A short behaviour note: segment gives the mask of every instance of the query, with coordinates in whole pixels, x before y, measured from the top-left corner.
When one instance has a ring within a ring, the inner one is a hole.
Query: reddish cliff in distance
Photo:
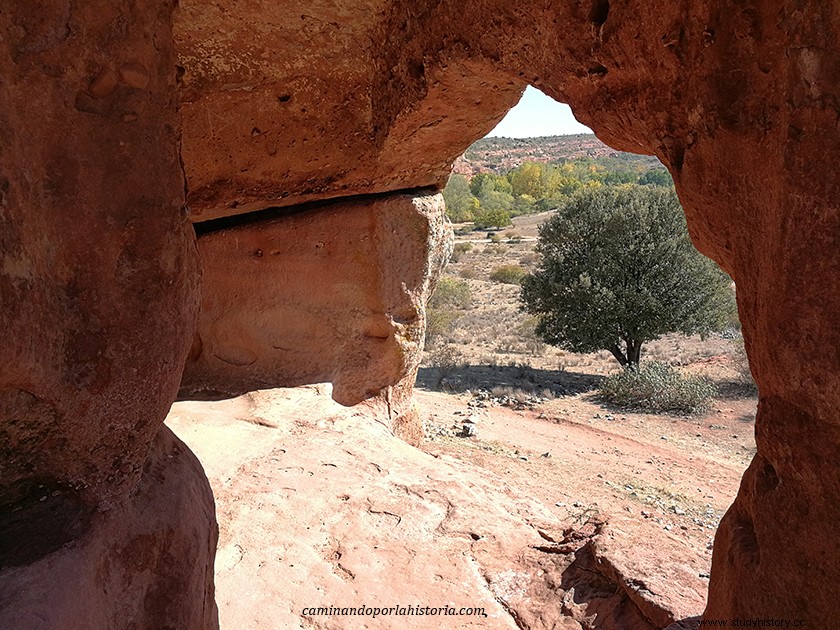
[[[453,172],[471,177],[476,174],[486,172],[500,173],[508,171],[527,161],[544,162],[566,159],[614,157],[647,168],[662,166],[659,160],[652,156],[644,156],[617,151],[603,143],[593,134],[576,134],[572,135],[520,138],[489,137],[476,141],[454,163]]]

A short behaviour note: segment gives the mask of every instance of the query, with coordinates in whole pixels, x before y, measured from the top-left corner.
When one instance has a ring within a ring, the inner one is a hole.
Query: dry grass
[[[534,250],[537,224],[545,215],[517,217],[509,230],[516,238],[508,238],[515,242],[489,243],[484,232],[464,233],[457,240],[458,259],[449,263],[445,276],[460,279],[468,284],[471,303],[468,308],[458,310],[455,323],[437,337],[428,351],[437,353],[434,357],[427,352],[423,365],[438,370],[445,369],[438,354],[448,347],[458,356],[457,366],[450,368],[465,387],[508,385],[512,383],[493,383],[493,377],[508,376],[509,365],[525,365],[537,375],[536,382],[529,382],[531,389],[541,387],[554,391],[557,380],[581,377],[598,379],[620,369],[613,356],[606,350],[588,354],[571,353],[544,343],[534,334],[535,320],[519,308],[519,285],[498,283],[490,280],[491,271],[504,266],[514,266],[530,271],[540,259]],[[707,377],[719,384],[731,384],[730,389],[740,396],[743,392],[735,386],[744,380],[744,363],[736,342],[718,337],[702,340],[697,336],[668,335],[659,340],[645,344],[642,350],[643,360],[661,361]],[[469,374],[480,368],[484,371],[474,377]]]

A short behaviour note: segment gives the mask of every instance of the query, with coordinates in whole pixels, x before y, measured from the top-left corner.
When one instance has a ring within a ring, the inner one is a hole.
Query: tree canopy
[[[470,181],[463,175],[453,173],[444,189],[443,194],[447,215],[451,221],[458,223],[473,220],[475,211],[479,208],[479,202],[472,194],[470,188]]]
[[[582,189],[638,183],[657,186],[672,186],[671,176],[663,166],[651,166],[647,157],[620,154],[591,158],[559,159],[547,162],[526,161],[504,172],[481,172],[469,179],[463,175],[453,174],[444,190],[448,217],[455,223],[474,221],[476,227],[484,229],[510,225],[511,217],[555,209],[563,205],[571,195]]]
[[[690,241],[683,212],[673,189],[636,184],[584,189],[572,198],[549,220],[541,226],[537,247],[542,259],[536,271],[523,280],[521,299],[526,310],[538,318],[537,334],[549,343],[576,352],[592,352],[606,348],[623,366],[638,365],[643,343],[671,332],[706,334],[724,328],[734,317],[734,298],[730,279],[711,261],[696,251]]]

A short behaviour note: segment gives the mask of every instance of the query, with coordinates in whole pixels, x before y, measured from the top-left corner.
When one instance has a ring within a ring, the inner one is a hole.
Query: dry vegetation
[[[515,218],[514,227],[495,232],[458,232],[454,258],[445,269],[441,293],[444,303],[433,306],[432,318],[437,325],[429,336],[419,385],[456,391],[510,387],[529,393],[541,392],[556,395],[586,392],[594,388],[601,378],[620,369],[613,356],[607,350],[589,354],[571,353],[544,343],[534,334],[535,319],[520,310],[518,281],[533,269],[539,258],[534,250],[538,225],[549,213]],[[658,361],[674,366],[686,373],[702,375],[710,379],[724,398],[752,395],[749,373],[737,330],[733,328],[730,333],[703,339],[674,334],[644,345],[642,361]]]
[[[590,354],[571,353],[545,344],[535,336],[533,318],[520,310],[517,269],[526,274],[533,269],[538,259],[534,250],[538,224],[549,215],[543,214],[515,218],[514,227],[498,233],[501,241],[493,244],[485,231],[458,235],[453,259],[444,271],[445,283],[454,283],[469,290],[469,300],[465,300],[462,292],[457,304],[452,302],[444,309],[451,324],[436,332],[427,345],[424,366],[448,369],[460,383],[449,383],[456,389],[492,386],[483,376],[489,368],[512,368],[524,377],[521,386],[527,389],[551,389],[558,384],[584,376],[589,382],[619,369],[614,357],[606,350]],[[723,392],[736,393],[741,389],[749,395],[749,372],[735,331],[731,334],[717,335],[704,340],[696,336],[670,335],[644,345],[641,359],[659,361],[709,377]],[[495,384],[514,385],[508,381]]]
[[[534,335],[534,320],[519,308],[519,286],[491,279],[497,269],[516,265],[527,273],[535,267],[536,227],[546,214],[517,217],[513,226],[500,232],[497,244],[490,241],[486,232],[459,233],[456,257],[444,271],[450,298],[436,305],[446,323],[428,343],[418,379],[417,401],[423,414],[428,438],[423,448],[434,455],[458,458],[487,468],[524,493],[542,501],[561,518],[571,518],[576,510],[599,510],[621,520],[621,527],[647,538],[651,527],[662,529],[688,544],[699,575],[707,579],[714,529],[736,494],[739,478],[755,453],[754,426],[756,399],[738,330],[704,339],[673,334],[643,345],[642,362],[665,362],[688,376],[705,376],[717,392],[708,409],[692,416],[620,410],[610,407],[597,392],[605,376],[622,370],[608,351],[580,355],[549,346]]]

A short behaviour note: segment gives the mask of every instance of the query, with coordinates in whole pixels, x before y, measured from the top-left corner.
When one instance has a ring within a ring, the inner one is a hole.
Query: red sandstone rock
[[[200,456],[217,495],[221,532],[217,564],[217,588],[222,628],[290,628],[309,625],[340,628],[485,629],[652,630],[684,614],[698,614],[704,603],[694,590],[701,583],[696,574],[662,569],[653,550],[671,554],[686,550],[685,543],[672,538],[658,541],[649,536],[661,526],[634,523],[634,535],[651,540],[639,550],[619,519],[615,527],[595,518],[586,523],[561,522],[545,507],[493,472],[450,457],[434,458],[394,438],[364,407],[344,408],[329,400],[321,386],[256,392],[230,401],[176,403],[167,422]],[[487,617],[408,616],[352,617],[303,615],[303,607],[317,606],[423,606],[484,607]]]
[[[176,393],[198,310],[199,267],[193,232],[184,213],[184,179],[179,156],[179,134],[170,3],[135,0],[72,1],[4,3],[0,16],[0,322],[3,332],[0,359],[0,628],[214,628],[211,574],[215,540],[212,497],[199,466],[182,445],[177,446],[160,425]]]
[[[414,387],[416,381],[419,362],[422,357],[418,354],[414,367],[404,378],[394,385],[384,388],[380,395],[365,401],[364,405],[370,409],[375,416],[382,419],[391,430],[394,435],[414,446],[420,446],[425,436],[424,422],[413,399]]]
[[[203,220],[275,206],[295,205],[311,200],[443,185],[453,162],[468,144],[488,132],[517,100],[525,84],[501,74],[483,72],[483,64],[462,58],[424,65],[422,54],[411,63],[411,80],[419,85],[401,103],[382,87],[395,77],[384,49],[393,45],[415,49],[418,45],[390,26],[385,18],[394,8],[383,0],[314,3],[304,0],[280,3],[207,2],[182,0],[177,10],[175,29],[181,75],[181,108],[184,124],[182,151],[194,220]]]
[[[22,558],[24,564],[0,571],[0,627],[11,630],[78,629],[181,628],[218,629],[218,615],[214,599],[213,566],[218,532],[215,517],[212,492],[199,462],[187,447],[165,427],[160,428],[143,468],[141,479],[128,501],[109,511],[89,515],[87,527],[69,544],[51,554],[38,559]],[[64,491],[52,491],[47,487],[39,489],[46,498],[38,503],[54,527],[63,527]],[[16,535],[23,541],[43,533],[28,530],[22,521]]]
[[[147,449],[167,405],[158,394],[172,390],[186,348],[181,339],[195,313],[196,259],[182,214],[182,177],[178,168],[171,46],[166,47],[168,11],[148,2],[130,10],[118,3],[71,12],[69,4],[56,3],[50,9],[16,5],[3,12],[3,84],[0,118],[3,140],[0,164],[3,254],[2,274],[4,343],[2,347],[3,483],[7,487],[30,476],[78,487],[89,498],[128,492],[132,483],[117,491],[115,480],[135,482]],[[108,65],[127,57],[142,61],[154,77],[154,84],[144,93],[110,80]],[[111,21],[122,21],[127,28],[110,49],[100,45]],[[172,344],[152,347],[144,341],[154,332],[173,337]],[[123,124],[122,115],[131,112],[143,117],[134,125]],[[145,40],[154,36],[161,39],[162,53]],[[147,259],[154,256],[159,264],[149,268]],[[102,431],[111,433],[108,443],[102,442]],[[153,303],[162,314],[148,312]]]
[[[746,343],[762,398],[757,421],[758,454],[718,535],[707,617],[724,618],[776,615],[827,628],[839,617],[840,549],[833,532],[840,517],[840,470],[834,460],[840,441],[836,411],[840,402],[840,297],[837,293],[840,182],[832,158],[839,154],[840,6],[832,2],[653,2],[649,0],[532,3],[489,0],[436,2],[296,3],[182,2],[175,16],[176,62],[169,3],[54,0],[11,4],[0,12],[0,290],[4,341],[0,349],[0,498],[4,512],[31,503],[38,485],[54,487],[70,500],[56,508],[71,516],[70,539],[84,535],[87,510],[120,505],[141,480],[144,459],[179,382],[182,363],[194,331],[198,276],[192,239],[181,214],[184,193],[174,81],[180,75],[185,176],[196,221],[307,200],[442,184],[452,159],[498,120],[526,81],[573,105],[578,117],[613,147],[658,155],[672,171],[698,248],[715,258],[736,280]],[[338,395],[354,400],[393,380],[395,359],[366,384],[360,380]],[[6,545],[8,557],[41,557],[67,542],[62,535],[44,537],[29,551]],[[249,363],[251,355],[232,350],[230,364]]]
[[[88,2],[73,9],[68,1],[42,4],[15,3],[0,14],[0,75],[4,81],[0,90],[0,288],[4,342],[0,347],[0,497],[27,494],[23,486],[35,480],[74,489],[87,504],[120,500],[138,482],[147,451],[177,389],[198,306],[198,264],[192,232],[184,216],[183,178],[179,161],[170,13],[164,2]],[[117,71],[126,65],[148,76],[143,89],[125,82]]]
[[[396,195],[331,204],[226,227],[226,222],[198,237],[204,270],[203,297],[198,329],[181,385],[181,398],[236,395],[256,389],[332,381],[333,397],[343,404],[355,404],[417,373],[425,327],[425,306],[431,287],[451,249],[451,230],[445,222],[441,195]],[[411,395],[393,398],[395,406],[405,407]]]
[[[403,120],[417,131],[449,112],[453,101],[488,130],[503,99],[474,103],[481,90],[467,89],[461,100],[435,92],[435,80],[453,68],[469,67],[469,86],[527,82],[572,105],[578,117],[614,148],[658,155],[673,173],[696,246],[719,262],[736,280],[746,343],[762,400],[757,421],[758,454],[740,494],[720,530],[710,588],[709,618],[727,618],[772,615],[802,619],[816,628],[832,625],[840,614],[836,585],[840,582],[840,549],[832,532],[840,517],[840,473],[832,455],[840,445],[836,411],[840,402],[840,327],[840,297],[837,293],[840,180],[834,172],[832,157],[840,154],[840,25],[840,5],[813,0],[796,3],[651,2],[647,0],[532,3],[450,0],[429,5],[407,2],[354,4],[354,10],[326,15],[295,10],[282,24],[293,32],[300,30],[318,44],[292,47],[275,80],[266,78],[262,58],[242,42],[234,10],[224,18],[226,38],[199,35],[205,25],[189,26],[196,10],[179,13],[178,42],[186,69],[185,98],[197,122],[187,128],[186,162],[197,209],[209,217],[259,206],[262,190],[276,204],[280,182],[290,182],[287,199],[427,184],[445,171],[438,157],[455,155],[481,132],[476,126],[458,132],[443,126],[418,169],[410,151],[398,169],[377,150],[409,136],[398,131]],[[252,116],[247,93],[269,106],[260,89],[287,85],[280,103],[304,102],[289,119],[270,116],[272,135],[256,135],[256,144],[290,137],[292,127],[306,129],[306,151],[288,141],[275,148],[278,156],[286,149],[275,188],[256,167],[258,151],[236,153],[232,147],[245,146]],[[358,98],[326,98],[324,112],[312,108],[313,96],[349,74]],[[352,160],[335,161],[329,128],[341,128],[340,139],[369,138]],[[210,62],[198,63],[201,40],[212,42]],[[304,173],[293,167],[293,154],[306,156]],[[239,170],[223,170],[228,155],[235,155]],[[379,161],[393,165],[381,176],[375,175]],[[313,170],[314,157],[330,155]],[[224,150],[211,149],[219,136]],[[231,123],[220,132],[219,119]],[[319,85],[312,77],[328,77]]]

